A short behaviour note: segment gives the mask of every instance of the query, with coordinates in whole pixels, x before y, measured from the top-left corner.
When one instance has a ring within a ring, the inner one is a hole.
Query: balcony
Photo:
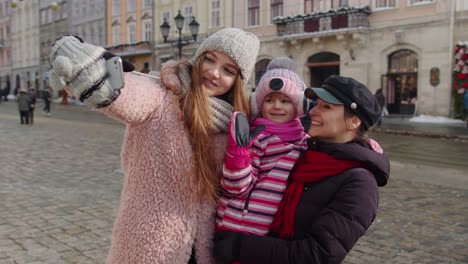
[[[140,41],[142,42],[127,44],[123,44],[114,46],[106,47],[109,51],[117,55],[122,57],[131,56],[146,55],[150,55],[152,51],[151,43],[148,41]]]
[[[333,9],[325,12],[320,12],[310,13],[303,15],[299,15],[292,17],[278,17],[273,20],[277,27],[278,36],[284,36],[284,37],[301,34],[324,35],[338,31],[352,31],[353,29],[368,28],[369,26],[369,22],[368,17],[371,12],[368,6],[364,6],[362,7],[346,7],[337,9]]]

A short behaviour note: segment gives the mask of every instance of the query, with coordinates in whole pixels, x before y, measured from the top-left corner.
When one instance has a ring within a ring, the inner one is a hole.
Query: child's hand
[[[243,114],[238,112],[234,112],[231,118],[228,130],[228,148],[226,153],[225,162],[225,168],[232,170],[237,170],[247,168],[250,164],[250,152],[249,148],[251,147],[255,140],[264,129],[265,127],[264,125],[260,125],[251,131],[249,123],[247,117]]]
[[[230,145],[234,145],[238,147],[247,147],[247,148],[251,147],[253,143],[260,133],[264,130],[265,126],[264,125],[260,125],[254,129],[255,130],[250,131],[250,125],[246,116],[242,113],[238,112],[234,112],[231,119],[229,126],[229,137]]]
[[[383,154],[384,153],[383,149],[378,142],[372,139],[368,139],[366,142],[371,146],[374,151],[380,154]]]

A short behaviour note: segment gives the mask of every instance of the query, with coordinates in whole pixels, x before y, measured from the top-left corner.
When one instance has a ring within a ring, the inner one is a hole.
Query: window
[[[144,2],[143,7],[146,8],[151,8],[152,6],[152,1],[150,0],[144,0]]]
[[[98,12],[96,12],[95,0],[89,0],[89,10],[90,8],[89,16],[94,15],[94,14]]]
[[[259,19],[260,5],[259,0],[248,0],[248,26],[254,26],[259,25]]]
[[[432,0],[411,0],[411,5],[420,4],[432,3]]]
[[[80,2],[76,1],[74,1],[73,4],[73,9],[74,17],[78,18],[79,16],[80,18],[80,12],[79,14],[80,9],[80,5],[79,7]]]
[[[263,59],[261,60],[255,64],[255,85],[259,85],[258,84],[261,78],[265,73],[267,71],[267,67],[269,63],[272,60],[268,59]]]
[[[47,18],[47,22],[49,23],[53,22],[54,16],[54,11],[51,9],[49,8],[47,9],[48,13]]]
[[[304,3],[304,13],[311,13],[315,11],[319,6],[318,0],[305,0]]]
[[[128,42],[131,43],[136,43],[135,28],[136,28],[135,23],[131,23],[130,25],[129,23],[127,27],[128,31]]]
[[[48,10],[44,9],[40,11],[41,15],[41,20],[40,24],[46,24],[47,22],[47,11]]]
[[[162,17],[163,17],[163,21],[166,20],[166,21],[170,26],[171,24],[171,17],[170,12],[163,12]]]
[[[220,5],[220,0],[214,0],[212,1],[211,2],[211,27],[216,27],[220,26],[220,14],[221,10]]]
[[[143,29],[144,27],[143,34],[143,41],[147,41],[149,42],[151,41],[152,31],[152,24],[151,20],[147,21],[144,21],[143,24]]]
[[[395,0],[376,0],[376,8],[395,7]]]
[[[113,0],[112,13],[113,16],[117,16],[120,15],[120,0]]]
[[[339,7],[348,7],[348,0],[340,0],[339,3]]]
[[[61,4],[61,19],[65,19],[68,18],[68,6],[66,2],[65,2]]]
[[[86,13],[87,15],[87,3],[84,1],[80,1],[81,3],[81,13],[84,17]]]
[[[135,12],[135,0],[128,0],[128,3],[127,8],[128,8],[127,12]]]
[[[282,16],[283,14],[283,1],[281,0],[271,0],[271,20],[276,17],[278,16]]]
[[[120,42],[120,29],[118,25],[112,28],[112,45],[114,45],[114,46],[119,44]]]
[[[184,15],[185,19],[184,23],[185,23],[184,27],[184,31],[186,32],[190,32],[190,28],[189,24],[192,22],[193,16],[193,7],[191,6],[186,6],[184,9]]]

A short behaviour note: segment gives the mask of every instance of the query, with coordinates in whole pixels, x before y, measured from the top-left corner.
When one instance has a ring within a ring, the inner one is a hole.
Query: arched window
[[[339,75],[340,71],[339,69],[340,63],[340,58],[337,54],[329,52],[322,52],[317,54],[316,54],[309,57],[306,64],[310,71],[310,86],[315,87],[320,87],[325,79],[331,75]]]
[[[261,78],[264,74],[266,71],[268,65],[271,60],[269,59],[262,59],[255,64],[255,85],[257,86]]]
[[[410,50],[399,50],[389,55],[389,72],[393,73],[400,72],[417,72],[418,65],[417,54]]]

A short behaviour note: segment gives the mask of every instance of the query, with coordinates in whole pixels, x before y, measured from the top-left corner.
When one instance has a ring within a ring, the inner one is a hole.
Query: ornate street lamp
[[[175,42],[179,52],[179,59],[183,58],[182,57],[182,47],[186,45],[190,44],[190,42],[182,40],[182,30],[184,25],[185,17],[181,15],[181,13],[179,9],[177,16],[174,18],[176,26],[177,29],[179,34],[178,38]],[[165,18],[162,25],[160,25],[161,33],[164,39],[164,43],[168,43],[167,39],[169,35],[170,31],[170,25],[168,24],[166,19]],[[189,25],[190,30],[195,42],[197,37],[199,28],[199,24],[195,19],[195,17],[192,17],[192,21]]]

